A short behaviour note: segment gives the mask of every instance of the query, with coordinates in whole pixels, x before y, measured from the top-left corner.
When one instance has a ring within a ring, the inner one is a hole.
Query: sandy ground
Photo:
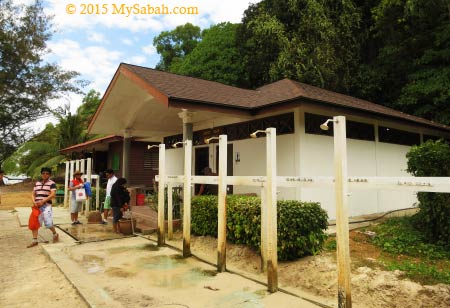
[[[55,307],[76,308],[88,307],[75,289],[67,280],[54,263],[53,264],[38,246],[31,249],[25,249],[26,245],[30,243],[31,235],[30,231],[26,228],[20,228],[15,215],[6,210],[0,210],[0,267],[2,270],[0,277],[0,307],[31,307],[35,308],[42,307]],[[47,230],[49,238],[50,231]]]
[[[20,228],[12,213],[0,210],[0,248],[2,252],[1,264],[5,274],[1,277],[2,288],[0,292],[0,307],[86,307],[78,294],[52,262],[38,249],[24,249],[30,238],[30,232],[25,228]],[[396,307],[400,308],[413,307],[450,307],[450,285],[424,286],[400,277],[402,273],[378,270],[376,265],[380,252],[372,246],[360,241],[351,240],[352,272],[352,298],[354,307]],[[280,287],[304,297],[332,307],[337,307],[336,295],[337,291],[336,262],[334,253],[323,253],[317,256],[304,258],[294,262],[279,262],[279,281]],[[73,261],[90,273],[100,283],[106,283],[108,278],[114,277],[119,279],[123,285],[129,285],[132,278],[139,277],[138,269],[142,270],[142,250],[151,248],[140,243],[131,245],[139,252],[135,253],[136,261],[127,260],[127,254],[121,254],[123,249],[113,245],[118,240],[101,243],[84,244],[62,251]],[[260,271],[260,258],[255,252],[245,247],[228,244],[227,249],[227,268],[263,282],[267,279]],[[143,276],[144,285],[148,286],[148,290],[138,283],[139,287],[132,287],[140,291],[126,292],[123,288],[114,286],[109,287],[105,290],[116,299],[124,299],[123,304],[128,307],[154,307],[163,302],[157,300],[148,292],[153,286]],[[192,253],[212,263],[216,263],[216,239],[208,237],[192,237],[191,247]],[[3,201],[10,200],[16,206],[21,205],[21,197],[26,206],[28,192],[23,196],[12,194],[3,199],[0,209],[7,208],[13,205]],[[255,295],[255,299],[246,297],[243,302],[248,303],[264,296],[264,288],[249,292]],[[179,232],[175,240],[167,241],[171,245],[181,248],[182,244]],[[181,284],[185,280],[176,275],[169,280],[176,284]],[[131,270],[124,270],[128,263],[141,265]],[[156,280],[163,284],[168,282],[167,278],[161,277]],[[196,273],[188,273],[188,279],[197,279]],[[352,232],[352,240],[361,235]],[[171,265],[170,261],[165,260],[162,264]],[[108,267],[104,267],[105,262],[111,262]],[[142,298],[142,292],[148,295]],[[116,256],[109,261],[109,256]],[[98,246],[105,249],[98,250]],[[137,300],[139,306],[134,305]]]

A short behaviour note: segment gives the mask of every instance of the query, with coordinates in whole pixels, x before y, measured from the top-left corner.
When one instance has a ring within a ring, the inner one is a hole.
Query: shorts
[[[108,210],[111,209],[111,196],[106,196],[103,207],[104,210]]]
[[[112,208],[113,214],[113,223],[118,223],[118,222],[123,216],[123,212],[122,212],[120,207],[114,207]]]
[[[41,226],[43,222],[46,228],[50,228],[53,227],[53,223],[52,206],[48,204],[46,205],[41,207],[40,209],[39,222]]]
[[[71,199],[71,206],[70,213],[74,214],[80,212],[82,207],[82,201],[77,201],[73,199]]]

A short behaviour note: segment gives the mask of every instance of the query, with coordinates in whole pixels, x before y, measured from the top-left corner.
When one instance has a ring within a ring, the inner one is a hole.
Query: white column
[[[227,135],[219,135],[219,163],[218,186],[218,245],[217,268],[218,272],[224,272],[226,269],[226,205],[227,185],[226,181],[227,173]]]
[[[182,119],[183,123],[183,141],[189,140],[193,141],[193,117],[195,114],[195,112],[191,112],[186,109],[182,109],[184,110],[177,115]]]
[[[184,143],[185,150],[184,171],[184,180],[183,203],[183,257],[187,257],[191,256],[190,245],[190,239],[191,217],[191,177],[192,173],[191,169],[192,161],[191,163],[192,155],[192,140],[186,140]]]
[[[69,187],[70,174],[69,176],[70,168],[70,161],[66,161],[65,164],[65,176],[64,199],[64,207],[67,208],[69,204],[68,205],[69,198],[70,200],[68,193],[69,195],[68,185]]]
[[[338,288],[338,306],[341,308],[352,308],[351,293],[350,266],[349,239],[348,216],[348,186],[347,163],[346,130],[346,122],[345,117],[341,116],[333,117],[334,125],[334,154],[335,176],[336,215],[337,256]]]
[[[158,236],[158,246],[161,246],[165,244],[164,216],[165,190],[165,178],[166,174],[165,169],[165,144],[163,143],[159,145],[159,172],[158,195],[158,232],[157,230]]]
[[[266,182],[267,228],[267,237],[268,241],[267,246],[267,266],[268,288],[269,292],[276,292],[278,289],[278,278],[277,267],[278,263],[277,252],[277,207],[276,184],[277,171],[276,170],[276,128],[266,128],[267,141],[266,145],[267,149],[267,158],[266,167],[267,165],[266,176],[267,180]]]
[[[173,239],[173,184],[169,182],[167,185],[168,197],[168,238],[169,240]]]

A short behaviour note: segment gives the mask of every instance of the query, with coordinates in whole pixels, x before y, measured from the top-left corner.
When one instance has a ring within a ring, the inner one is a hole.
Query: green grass
[[[441,283],[450,284],[450,250],[442,246],[426,242],[421,233],[414,228],[410,217],[404,217],[400,218],[392,218],[381,224],[367,228],[372,231],[376,232],[376,236],[372,239],[372,243],[383,250],[383,262],[387,269],[392,270],[400,270],[404,272],[404,275],[412,280],[417,281],[423,284],[432,284]]]

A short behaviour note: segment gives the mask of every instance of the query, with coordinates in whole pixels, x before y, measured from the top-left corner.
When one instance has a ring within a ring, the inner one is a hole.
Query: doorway
[[[209,147],[198,147],[200,148],[195,148],[195,175],[203,175],[203,170],[205,167],[209,167]],[[200,189],[201,184],[195,184],[194,191],[195,189],[195,194],[197,195]]]

